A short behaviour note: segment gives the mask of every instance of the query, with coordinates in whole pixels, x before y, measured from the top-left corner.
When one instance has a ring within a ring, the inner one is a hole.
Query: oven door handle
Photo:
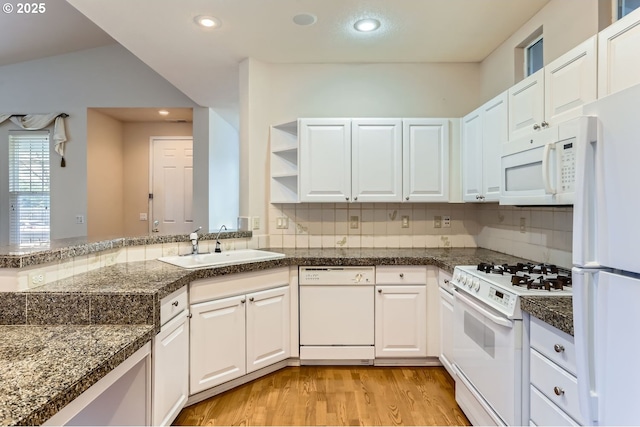
[[[462,294],[457,289],[454,294],[456,299],[459,299],[460,301],[474,309],[493,322],[501,326],[509,328],[513,328],[513,322],[508,319],[494,314]]]

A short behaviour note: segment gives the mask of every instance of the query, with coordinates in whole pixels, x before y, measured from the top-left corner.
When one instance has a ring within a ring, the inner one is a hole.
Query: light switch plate
[[[409,217],[408,215],[404,215],[403,217],[402,215],[402,223],[401,227],[404,228],[409,228]]]
[[[440,216],[434,216],[434,228],[441,228],[442,226],[442,217]]]
[[[252,218],[252,228],[253,230],[257,230],[260,229],[260,217],[258,216],[256,216]]]

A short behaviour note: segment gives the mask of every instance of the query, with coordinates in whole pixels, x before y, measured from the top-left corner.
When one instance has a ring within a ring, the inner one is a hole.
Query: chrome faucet
[[[216,241],[214,253],[221,253],[222,251],[220,247],[219,237],[221,232],[223,228],[227,231],[227,227],[224,225],[223,224],[220,228],[218,233],[216,237]]]
[[[199,238],[197,233],[203,228],[200,225],[194,232],[190,233],[189,237],[191,241],[192,245],[192,250],[191,254],[195,254],[194,255],[199,253],[198,246],[198,238]]]

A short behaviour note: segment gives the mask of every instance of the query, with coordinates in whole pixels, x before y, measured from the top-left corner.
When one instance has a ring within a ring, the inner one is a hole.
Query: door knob
[[[251,302],[255,301],[254,300],[254,297],[250,297],[249,300]]]
[[[564,394],[564,390],[560,387],[559,386],[555,386],[553,390],[554,390],[554,393],[558,396],[560,396]]]
[[[405,277],[404,276],[404,273],[400,273],[399,276],[401,278]]]
[[[536,124],[533,125],[533,130],[540,130],[540,125]]]
[[[378,289],[378,293],[382,294],[380,293],[382,293],[382,289]]]
[[[554,347],[555,352],[559,353],[564,352],[565,349],[564,346],[563,346],[559,344],[555,344]]]

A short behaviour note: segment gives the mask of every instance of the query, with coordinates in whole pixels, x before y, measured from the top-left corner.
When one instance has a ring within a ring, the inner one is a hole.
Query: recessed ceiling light
[[[197,24],[203,27],[210,28],[217,28],[221,26],[221,25],[220,21],[216,18],[211,16],[202,15],[194,17],[194,20]]]
[[[376,19],[363,19],[358,21],[354,24],[354,28],[359,31],[364,32],[368,32],[376,30],[380,27],[380,23],[381,22]]]
[[[306,13],[302,13],[304,14],[299,14],[294,16],[293,18],[293,22],[298,25],[302,26],[306,26],[314,24],[317,20],[317,17],[314,15]]]
[[[158,113],[163,116],[165,116],[169,115],[169,111],[165,110],[159,110]]]

